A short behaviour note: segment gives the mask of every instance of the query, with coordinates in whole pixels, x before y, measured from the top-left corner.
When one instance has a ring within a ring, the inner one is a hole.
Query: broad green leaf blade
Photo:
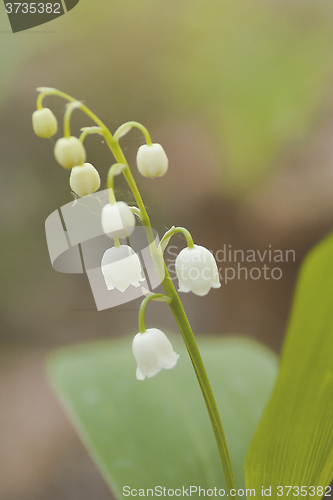
[[[296,296],[282,356],[280,372],[274,392],[249,449],[246,460],[245,475],[248,488],[272,487],[272,498],[277,498],[276,490],[277,486],[326,486],[331,482],[333,469],[333,235],[330,235],[309,254],[302,268],[296,292]],[[303,490],[304,495],[298,494],[296,488],[292,498],[313,498],[313,490]],[[320,489],[318,496],[323,497]]]
[[[49,372],[54,385],[78,432],[101,471],[116,497],[121,499],[124,485],[139,489],[153,488],[158,485],[173,489],[196,485],[205,488],[225,488],[221,465],[204,403],[187,353],[179,338],[172,339],[174,349],[181,355],[177,366],[169,371],[163,371],[152,379],[139,382],[135,379],[135,363],[131,350],[131,338],[126,340],[96,343],[61,350],[52,356],[49,366]],[[235,471],[237,486],[244,487],[244,463],[246,451],[273,387],[277,371],[277,357],[270,351],[252,341],[240,339],[209,339],[200,341],[202,353],[217,399]]]

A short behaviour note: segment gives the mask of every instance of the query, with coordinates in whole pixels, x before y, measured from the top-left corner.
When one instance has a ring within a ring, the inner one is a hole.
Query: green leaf
[[[181,356],[174,370],[163,371],[153,378],[140,382],[135,379],[136,364],[131,351],[131,338],[119,341],[101,342],[61,350],[52,356],[49,366],[49,372],[54,385],[78,432],[116,497],[121,499],[123,486],[139,489],[153,488],[158,485],[173,489],[196,485],[205,488],[226,488],[213,434],[199,388],[185,348],[179,338],[172,339],[174,348]],[[276,356],[270,351],[252,341],[240,339],[206,339],[199,342],[220,410],[235,471],[237,487],[244,487],[244,463],[246,451],[273,387],[277,370]]]
[[[272,487],[272,497],[276,498],[276,487],[285,485],[300,486],[327,486],[333,478],[333,301],[333,235],[330,235],[311,252],[304,263],[297,286],[296,295],[281,361],[281,368],[274,392],[247,454],[245,472],[247,488]],[[311,489],[303,498],[313,497]],[[297,493],[293,498],[302,498]]]

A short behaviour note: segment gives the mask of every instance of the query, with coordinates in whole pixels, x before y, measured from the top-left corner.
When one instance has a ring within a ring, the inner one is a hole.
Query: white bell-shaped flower
[[[101,222],[104,233],[108,236],[112,238],[125,239],[133,233],[135,226],[135,217],[133,213],[125,202],[120,201],[112,204],[109,203],[104,206],[102,210],[101,217]]]
[[[179,283],[179,292],[188,292],[192,291],[195,295],[203,296],[207,294],[211,288],[219,288],[221,285],[219,279],[219,275],[216,262],[211,252],[203,246],[194,245],[194,248],[184,248],[177,257],[175,263],[175,268]]]
[[[142,270],[140,260],[138,256],[131,247],[124,245],[117,247],[113,247],[106,250],[102,258],[101,266],[101,270],[104,277],[107,288],[111,290],[115,288],[122,292],[123,292],[131,285],[136,287],[140,286],[140,281],[145,281],[141,274]]]
[[[139,147],[136,160],[138,169],[141,174],[146,177],[153,178],[160,177],[164,175],[167,171],[168,167],[168,159],[165,152],[163,148],[160,144],[155,143],[150,145],[146,144]]]
[[[152,328],[147,330],[143,333],[138,333],[134,338],[132,344],[133,353],[137,363],[136,378],[143,381],[146,377],[150,378],[154,376],[163,369],[171,369],[176,365],[179,355],[173,351],[173,348],[171,343],[164,333],[160,329]]]
[[[66,169],[70,169],[76,166],[83,165],[86,160],[86,152],[84,147],[81,141],[75,136],[65,137],[58,139],[55,145],[54,151],[55,157],[59,164]]]
[[[89,163],[83,163],[85,165],[75,166],[71,169],[70,180],[70,187],[78,196],[83,197],[89,195],[93,193],[99,189],[101,183],[100,176],[98,172],[94,166]]]
[[[33,113],[32,118],[32,122],[34,131],[37,136],[44,138],[49,138],[56,134],[58,127],[57,119],[53,113],[49,108],[44,108],[37,110]]]

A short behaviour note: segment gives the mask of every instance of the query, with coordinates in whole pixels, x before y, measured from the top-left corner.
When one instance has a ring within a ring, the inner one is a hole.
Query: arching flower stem
[[[53,95],[64,98],[66,100],[72,102],[77,102],[78,100],[67,94],[63,92],[53,88],[45,88],[41,87],[36,90],[40,92],[37,98],[37,109],[41,109],[43,107],[42,103],[45,96]],[[94,121],[98,126],[102,128],[102,131],[107,130],[112,137],[111,133],[108,130],[105,124],[85,105],[81,102],[80,109]]]
[[[141,211],[142,224],[145,226],[150,227],[150,220],[139,191],[137,187],[125,157],[118,143],[114,138],[105,124],[99,119],[97,115],[90,110],[87,106],[81,103],[80,109],[96,123],[101,129],[102,134],[118,163],[125,164],[126,167],[123,171],[124,175]],[[40,93],[37,98],[37,109],[41,109],[44,97],[50,95],[55,95],[71,102],[77,102],[77,99],[59,90],[51,88],[42,88],[36,88]],[[152,241],[149,237],[149,243],[153,243],[154,239],[151,231]]]
[[[87,136],[88,135],[96,134],[103,135],[101,127],[95,126],[91,126],[93,127],[85,127],[81,129],[81,133],[79,138],[82,144]]]
[[[82,104],[81,102],[77,101],[73,101],[67,105],[64,117],[64,137],[69,138],[71,135],[70,126],[70,122],[72,114],[75,109],[77,109],[81,108]]]
[[[139,313],[139,329],[140,333],[144,333],[146,330],[145,323],[144,318],[145,320],[145,313],[146,307],[149,301],[159,299],[157,300],[169,303],[171,302],[171,298],[162,294],[154,293],[153,293],[144,298],[140,306]]]
[[[117,175],[121,174],[121,173],[126,166],[127,165],[123,164],[116,163],[111,166],[108,172],[107,180],[108,192],[109,200],[110,204],[112,204],[116,203],[116,200],[114,192],[114,177]]]
[[[129,121],[121,125],[116,131],[113,136],[114,140],[118,142],[120,138],[124,135],[132,128],[138,128],[143,134],[145,138],[147,145],[151,145],[152,141],[149,133],[147,129],[141,123],[133,121]]]
[[[159,249],[163,247],[163,243],[172,236],[176,233],[182,233],[185,237],[188,248],[192,248],[194,247],[194,243],[191,235],[189,231],[186,229],[182,227],[174,227],[167,231],[162,238],[159,245]]]
[[[136,207],[129,207],[130,209],[134,214],[134,215],[138,217],[140,221],[142,220],[141,213],[140,209]]]

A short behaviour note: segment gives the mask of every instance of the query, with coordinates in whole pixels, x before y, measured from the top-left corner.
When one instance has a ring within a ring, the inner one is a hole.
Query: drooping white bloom
[[[107,288],[111,290],[115,288],[122,292],[123,292],[131,285],[136,287],[140,286],[140,281],[145,281],[141,274],[142,270],[139,258],[132,248],[126,245],[122,245],[118,247],[113,247],[106,250],[102,258],[101,265],[101,270],[104,277]]]
[[[136,160],[138,169],[141,174],[146,177],[153,178],[160,177],[164,175],[167,171],[168,167],[168,159],[165,152],[163,148],[160,144],[155,143],[150,145],[146,144],[139,147]]]
[[[93,193],[99,189],[101,183],[100,176],[98,172],[94,166],[89,163],[83,163],[85,165],[75,166],[71,169],[70,180],[70,187],[78,196],[83,197],[89,195]]]
[[[66,169],[70,169],[76,166],[83,165],[86,160],[86,152],[84,147],[81,141],[75,136],[69,137],[64,137],[57,140],[54,150],[55,157],[59,164]]]
[[[161,330],[155,328],[151,328],[142,333],[138,333],[134,338],[132,344],[133,353],[137,363],[136,378],[143,381],[146,377],[150,378],[154,376],[163,369],[170,369],[175,366],[179,357],[173,350],[172,344]]]
[[[106,235],[112,238],[125,239],[133,233],[135,226],[135,217],[133,213],[125,202],[120,201],[112,204],[109,203],[104,206],[101,213],[101,221],[103,230]]]
[[[189,292],[191,291],[197,295],[202,296],[206,295],[209,292],[210,288],[218,288],[221,286],[216,262],[213,256],[209,250],[202,246],[194,245],[194,248],[184,248],[177,257],[175,263],[175,268],[179,283],[179,291],[184,292]]]
[[[53,113],[49,108],[44,108],[37,110],[33,113],[32,118],[32,122],[34,131],[37,136],[44,138],[49,138],[56,134],[58,127],[57,119]]]

